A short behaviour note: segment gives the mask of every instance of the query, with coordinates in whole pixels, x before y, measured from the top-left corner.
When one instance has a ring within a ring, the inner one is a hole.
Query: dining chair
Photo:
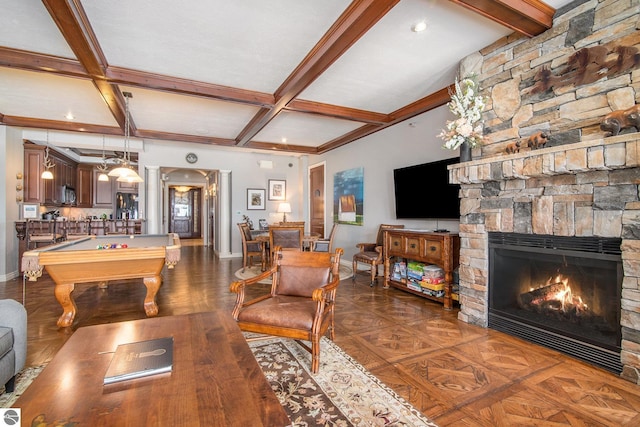
[[[255,240],[252,236],[250,228],[248,224],[243,222],[237,224],[239,228],[242,239],[243,257],[243,267],[242,271],[244,272],[247,266],[251,267],[253,257],[260,257],[261,269],[263,272],[266,268],[266,241]]]

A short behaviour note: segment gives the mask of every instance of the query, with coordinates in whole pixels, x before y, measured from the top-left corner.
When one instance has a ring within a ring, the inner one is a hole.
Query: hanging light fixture
[[[100,173],[98,176],[98,181],[104,182],[108,182],[109,180],[109,176],[107,175],[108,169],[106,162],[105,151],[105,138],[103,134],[102,145],[102,160],[101,164],[97,167],[97,169]]]
[[[130,143],[129,139],[130,135],[130,121],[129,100],[133,95],[129,92],[123,92],[125,99],[125,129],[124,152],[123,158],[121,161],[121,165],[111,170],[108,174],[108,176],[117,177],[116,181],[123,182],[135,182],[139,183],[144,181],[131,166],[130,153]]]
[[[41,179],[52,180],[54,177],[50,169],[55,167],[55,163],[49,158],[49,132],[47,129],[47,139],[43,163],[45,170],[41,173]]]

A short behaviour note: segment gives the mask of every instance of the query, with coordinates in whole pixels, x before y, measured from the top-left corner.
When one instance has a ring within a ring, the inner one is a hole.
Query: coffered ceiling
[[[96,0],[3,0],[0,18],[0,123],[13,126],[122,136],[125,122],[125,92],[130,92],[131,134],[133,138],[305,153],[323,153],[442,105],[449,101],[448,92],[462,58],[514,32],[531,37],[551,27],[554,9],[566,5],[570,0],[387,0],[240,0],[236,1]],[[415,33],[412,29],[416,23],[426,22],[426,30]]]

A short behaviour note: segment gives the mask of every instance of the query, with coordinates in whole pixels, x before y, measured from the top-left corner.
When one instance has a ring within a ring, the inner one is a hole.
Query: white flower
[[[472,148],[484,141],[482,121],[482,112],[485,107],[485,99],[479,94],[478,85],[475,74],[460,80],[456,79],[454,87],[455,91],[451,96],[451,100],[448,104],[450,111],[459,118],[454,121],[447,121],[446,126],[446,130],[442,130],[438,136],[445,141],[444,147],[450,149],[457,149],[464,141],[468,141]]]

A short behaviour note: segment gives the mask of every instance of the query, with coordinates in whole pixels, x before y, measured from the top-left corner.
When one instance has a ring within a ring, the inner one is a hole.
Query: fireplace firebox
[[[621,336],[620,316],[622,277],[621,238],[551,236],[513,233],[489,233],[489,306],[488,327],[495,329],[556,350],[617,373],[622,371],[620,356]]]

